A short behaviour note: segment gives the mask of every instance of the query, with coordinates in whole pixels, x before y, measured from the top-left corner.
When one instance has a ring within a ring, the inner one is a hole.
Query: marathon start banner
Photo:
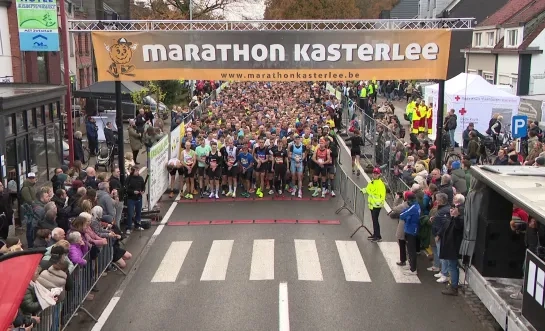
[[[446,79],[448,65],[451,30],[377,30],[355,31],[146,31],[142,32],[102,31],[92,32],[92,40],[97,64],[99,81],[121,80],[125,81],[174,80],[182,79],[191,80],[282,81],[329,81],[375,79],[379,80],[402,79]]]

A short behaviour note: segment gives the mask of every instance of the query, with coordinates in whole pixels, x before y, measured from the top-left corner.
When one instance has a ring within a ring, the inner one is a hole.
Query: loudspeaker
[[[513,204],[492,189],[488,187],[482,191],[483,201],[479,215],[479,219],[476,244],[473,260],[473,264],[483,277],[514,278],[521,278],[523,275],[523,266],[525,258],[525,247],[524,236],[515,233],[511,231],[509,224],[512,218],[512,214]]]

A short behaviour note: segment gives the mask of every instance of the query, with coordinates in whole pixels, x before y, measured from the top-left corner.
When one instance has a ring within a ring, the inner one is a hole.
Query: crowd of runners
[[[302,199],[306,186],[313,197],[335,196],[334,180],[339,149],[335,135],[341,124],[341,106],[339,100],[325,89],[325,84],[309,83],[273,83],[235,82],[226,87],[214,102],[208,106],[199,119],[195,118],[186,125],[186,133],[182,141],[182,148],[177,157],[169,159],[167,167],[170,174],[170,196],[174,197],[177,180],[182,191],[181,196],[186,199],[203,198],[217,199],[221,197],[252,197],[263,198],[264,194],[280,196],[287,193]]]

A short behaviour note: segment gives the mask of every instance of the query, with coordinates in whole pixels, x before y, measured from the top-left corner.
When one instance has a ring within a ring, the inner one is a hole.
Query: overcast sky
[[[264,1],[262,0],[244,0],[239,4],[234,4],[230,6],[225,11],[225,15],[227,19],[232,20],[240,20],[245,18],[250,19],[263,19],[263,16],[265,8]]]

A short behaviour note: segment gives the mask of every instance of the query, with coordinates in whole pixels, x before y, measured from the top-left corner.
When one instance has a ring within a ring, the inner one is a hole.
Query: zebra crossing
[[[297,280],[302,281],[319,282],[324,280],[323,266],[319,253],[326,254],[325,249],[333,251],[342,267],[339,271],[339,277],[343,277],[348,282],[368,283],[372,281],[366,264],[356,241],[332,240],[326,242],[327,247],[321,246],[319,250],[315,240],[303,239],[293,239],[293,245],[286,245],[284,241],[281,249],[290,249],[294,251],[297,274]],[[225,281],[230,272],[238,272],[229,268],[233,253],[233,248],[237,243],[233,240],[214,240],[208,250],[205,264],[202,270],[198,270],[201,282]],[[275,263],[289,263],[275,260],[275,251],[281,248],[275,246],[275,239],[255,239],[252,246],[251,259],[248,259],[249,281],[275,280]],[[152,278],[150,283],[174,283],[183,271],[184,263],[191,256],[193,241],[175,241],[170,244]],[[396,265],[399,254],[397,242],[380,242],[378,246],[396,283],[421,283],[417,275],[403,275],[403,269]]]

